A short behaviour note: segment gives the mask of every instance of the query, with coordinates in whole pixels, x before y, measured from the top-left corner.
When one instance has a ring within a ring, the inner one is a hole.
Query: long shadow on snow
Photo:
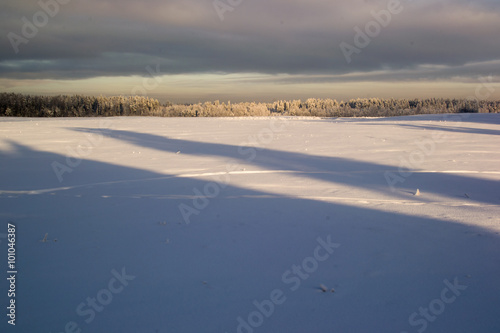
[[[459,126],[455,126],[451,127],[449,126],[429,125],[421,125],[399,124],[395,125],[406,128],[415,129],[423,129],[431,131],[443,131],[455,133],[473,134],[496,135],[500,135],[500,130],[485,129]],[[373,123],[371,124],[363,124],[366,125],[383,125],[381,124]]]
[[[448,126],[440,126],[439,123],[443,121],[449,123],[455,122],[459,124],[464,123],[481,124],[496,125],[500,125],[500,114],[465,114],[440,114],[420,115],[393,117],[371,118],[328,118],[309,120],[316,122],[320,121],[329,122],[354,123],[358,123],[362,125],[382,125],[387,126],[387,123],[394,123],[394,125],[415,129],[438,130],[460,133],[482,134],[489,135],[500,135],[500,130],[483,129],[471,127],[465,127],[460,125],[452,127]],[[415,125],[407,124],[415,121],[424,122],[433,122],[433,124],[425,125]],[[302,121],[308,121],[307,119]]]
[[[392,165],[377,164],[336,157],[325,157],[267,149],[255,149],[251,147],[240,147],[235,145],[219,144],[176,139],[145,133],[140,133],[122,130],[110,130],[106,132],[112,138],[130,143],[134,145],[171,153],[180,151],[182,155],[190,155],[203,157],[216,156],[238,161],[243,165],[247,164],[273,170],[282,170],[291,171],[312,178],[331,182],[333,187],[336,184],[344,184],[349,186],[367,189],[391,196],[396,196],[406,192],[405,190],[393,193],[388,185],[385,174],[389,171],[396,175],[400,174],[398,168]],[[500,204],[500,181],[494,181],[447,173],[419,172],[405,179],[404,183],[405,189],[422,189],[422,182],[426,185],[425,192],[437,194],[455,199],[464,197],[464,193],[468,193],[473,201],[491,204]],[[73,130],[88,133],[101,134],[99,130],[88,128],[78,128]],[[405,194],[405,197],[411,200],[416,199]],[[426,201],[421,196],[418,201]]]
[[[444,279],[458,279],[459,284],[468,286],[455,303],[446,305],[446,314],[429,323],[437,331],[465,331],[498,332],[500,321],[496,312],[500,305],[498,282],[500,253],[499,235],[484,229],[445,221],[311,200],[272,196],[267,193],[228,185],[187,225],[183,223],[178,208],[181,203],[192,205],[191,188],[203,188],[205,181],[189,178],[178,178],[134,168],[87,160],[70,174],[61,186],[50,168],[43,168],[34,175],[30,171],[53,161],[63,161],[65,156],[35,150],[15,143],[11,153],[0,152],[4,173],[15,167],[18,174],[0,180],[0,190],[10,187],[12,182],[20,182],[18,189],[39,190],[48,184],[47,179],[52,179],[52,191],[35,194],[1,194],[0,207],[18,226],[18,258],[24,273],[18,276],[19,293],[17,299],[30,319],[18,321],[18,330],[27,332],[61,331],[68,321],[74,321],[86,332],[236,332],[237,316],[247,317],[255,308],[252,301],[268,299],[272,289],[282,289],[287,300],[258,329],[262,332],[366,332],[388,332],[409,329],[408,317],[419,308],[440,297]],[[77,306],[107,286],[113,268],[119,270],[123,267],[136,278],[88,323],[74,313]],[[342,245],[302,279],[296,292],[290,289],[296,284],[282,278],[284,273],[313,255],[317,237],[326,238]],[[337,290],[332,294],[319,293],[318,286],[322,283]],[[59,241],[44,243],[37,241],[47,232]],[[190,143],[182,142],[186,149],[196,149]],[[221,146],[218,153],[234,148]],[[8,290],[5,278],[0,287]],[[6,307],[6,297],[0,301]]]
[[[496,113],[481,114],[463,113],[445,113],[441,114],[428,114],[405,116],[370,118],[323,118],[322,121],[331,121],[354,122],[358,122],[362,123],[367,122],[401,122],[424,121],[432,121],[437,122],[441,121],[454,122],[480,123],[492,125],[500,125],[500,114]],[[316,118],[314,121],[318,121]]]

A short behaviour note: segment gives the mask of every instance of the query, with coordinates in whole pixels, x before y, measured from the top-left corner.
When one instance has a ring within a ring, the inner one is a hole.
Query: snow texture
[[[287,332],[500,332],[500,117],[496,114],[434,115],[393,118],[333,119],[307,118],[106,118],[24,119],[4,118],[0,119],[0,247],[2,276],[7,274],[7,222],[16,224],[17,275],[16,292],[16,327],[6,323],[8,283],[4,277],[0,283],[1,332],[135,332],[139,333],[194,332],[218,333]]]

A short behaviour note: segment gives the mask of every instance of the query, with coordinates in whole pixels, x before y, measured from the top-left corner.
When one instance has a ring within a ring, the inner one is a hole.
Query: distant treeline
[[[463,99],[445,99],[441,98],[421,99],[385,99],[375,98],[340,101],[329,99],[319,99],[311,98],[306,100],[278,101],[271,103],[222,103],[218,101],[193,104],[175,104],[169,103],[161,104],[158,100],[146,97],[137,96],[127,97],[120,96],[110,97],[94,97],[77,95],[69,96],[64,95],[56,96],[35,96],[11,93],[0,93],[0,116],[25,117],[84,117],[107,116],[150,116],[173,117],[227,117],[250,116],[271,116],[275,115],[294,116],[341,117],[381,117],[425,114],[448,113],[500,113],[500,101],[475,101]]]

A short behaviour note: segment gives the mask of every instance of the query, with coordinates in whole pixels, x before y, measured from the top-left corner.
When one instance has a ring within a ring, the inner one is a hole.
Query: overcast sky
[[[480,97],[500,99],[500,0],[401,0],[321,0],[142,0],[3,0],[0,4],[0,30],[2,37],[0,47],[0,91],[49,94],[86,94],[127,95],[136,93],[178,102],[213,100],[268,100],[315,97],[342,99],[360,97],[460,97],[473,96],[480,90]]]

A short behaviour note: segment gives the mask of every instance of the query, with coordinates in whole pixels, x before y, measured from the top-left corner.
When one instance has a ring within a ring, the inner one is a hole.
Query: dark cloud
[[[472,77],[486,73],[500,75],[496,60],[500,59],[500,6],[497,0],[466,1],[446,0],[401,1],[401,12],[392,16],[390,23],[357,54],[352,54],[352,62],[347,62],[339,46],[343,42],[354,46],[355,26],[364,29],[367,23],[374,20],[371,13],[387,9],[389,1],[369,0],[338,1],[322,0],[303,1],[293,0],[244,0],[231,11],[224,12],[222,22],[211,0],[202,1],[186,0],[146,0],[141,2],[126,0],[104,0],[72,1],[59,7],[59,11],[25,44],[20,44],[18,54],[14,50],[7,35],[12,32],[22,37],[23,16],[30,21],[41,9],[37,1],[5,0],[0,5],[1,20],[0,73],[1,78],[22,79],[50,78],[55,79],[73,79],[112,76],[145,75],[146,65],[159,65],[163,74],[199,73],[233,73],[290,74],[294,77],[317,80],[319,75],[325,75],[334,80],[350,73],[365,73],[367,77],[377,78],[377,71],[383,71],[383,79],[426,79]],[[437,65],[431,70],[426,70],[422,65]],[[46,4],[56,0],[41,0]]]

